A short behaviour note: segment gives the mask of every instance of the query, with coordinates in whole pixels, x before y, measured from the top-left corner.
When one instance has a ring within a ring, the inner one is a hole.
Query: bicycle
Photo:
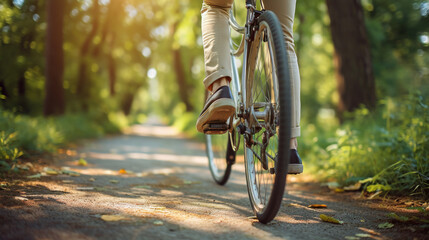
[[[265,10],[257,10],[255,0],[246,0],[246,25],[240,26],[237,22],[232,11],[229,20],[231,29],[242,35],[240,43],[235,45],[231,37],[231,52],[233,75],[230,85],[232,94],[236,105],[236,113],[225,124],[219,123],[211,123],[204,127],[206,134],[213,130],[229,134],[217,135],[206,135],[206,149],[211,173],[216,183],[223,185],[228,181],[231,171],[232,165],[235,164],[236,153],[240,145],[241,135],[243,139],[245,171],[248,193],[252,208],[256,216],[261,223],[268,223],[276,216],[280,208],[286,183],[287,168],[289,161],[289,145],[291,130],[290,78],[283,33],[279,21],[273,12]],[[242,76],[240,80],[234,58],[243,56]]]

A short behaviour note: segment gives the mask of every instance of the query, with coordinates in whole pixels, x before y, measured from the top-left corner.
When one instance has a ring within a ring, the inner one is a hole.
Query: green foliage
[[[313,165],[313,170],[323,170],[325,178],[333,178],[344,185],[352,179],[358,180],[368,178],[361,183],[366,184],[367,191],[392,191],[397,193],[412,194],[429,197],[429,114],[427,102],[421,95],[412,95],[407,98],[399,100],[387,99],[382,101],[378,112],[371,114],[365,109],[358,110],[354,114],[356,119],[347,123],[337,129],[335,136],[326,135],[326,130],[330,127],[316,126],[322,129],[317,141],[311,140],[305,137],[302,148],[304,149],[303,156],[305,161],[310,161],[309,165]]]
[[[10,170],[16,162],[19,157],[23,155],[28,155],[32,153],[53,152],[59,147],[84,138],[92,138],[99,137],[106,133],[113,133],[118,132],[129,124],[127,119],[122,113],[98,114],[87,115],[83,114],[70,114],[54,118],[32,117],[13,114],[9,112],[1,111],[0,114],[0,168],[4,171]]]
[[[19,150],[16,145],[17,145],[15,141],[16,133],[6,133],[5,131],[1,131],[0,134],[0,172],[5,171],[7,171],[13,168],[16,163],[18,158],[23,155],[22,151]]]
[[[377,90],[378,96],[400,96],[419,88],[423,94],[427,94],[429,90],[424,81],[428,79],[429,75],[427,68],[429,61],[428,51],[429,47],[429,42],[421,40],[428,37],[428,32],[429,14],[427,1],[421,0],[399,0],[395,1],[383,0],[363,0],[363,6],[366,11],[366,25],[371,47],[371,52],[374,72],[376,80]]]

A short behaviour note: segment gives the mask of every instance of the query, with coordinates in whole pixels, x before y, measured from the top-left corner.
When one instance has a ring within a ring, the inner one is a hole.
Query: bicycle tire
[[[230,177],[232,166],[235,162],[236,152],[233,150],[230,142],[229,133],[221,135],[206,135],[206,150],[209,162],[209,168],[212,176],[215,182],[220,185],[225,185]],[[222,146],[215,146],[216,144],[212,142],[215,138],[219,139]],[[217,147],[221,147],[225,146],[226,144],[226,149],[222,148],[216,151],[213,149]]]
[[[261,223],[268,223],[276,216],[280,208],[286,184],[287,167],[289,162],[289,150],[291,127],[290,79],[283,33],[279,21],[274,13],[270,11],[264,11],[256,20],[256,27],[254,40],[248,48],[249,54],[247,60],[246,101],[248,106],[256,112],[261,110],[272,113],[274,120],[259,120],[251,122],[251,116],[246,121],[247,126],[253,129],[251,142],[245,145],[245,172],[249,197],[253,211]],[[260,52],[270,52],[269,58],[271,65],[264,63],[261,71],[273,70],[271,72],[257,75],[260,59],[268,60],[267,56]],[[257,81],[265,83],[260,90],[263,95],[264,102],[257,102],[259,98]],[[261,147],[258,137],[263,130],[262,143],[264,143],[264,136],[269,139],[266,147]],[[274,100],[267,101],[267,95],[274,96]],[[272,79],[269,83],[267,79],[261,79],[271,75]],[[261,190],[261,185],[268,182],[265,189]],[[269,137],[274,132],[274,136]]]

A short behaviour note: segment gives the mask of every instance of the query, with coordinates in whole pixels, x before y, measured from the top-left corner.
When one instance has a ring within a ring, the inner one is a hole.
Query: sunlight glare
[[[103,5],[108,5],[110,2],[110,0],[99,0],[99,3]]]
[[[420,41],[424,44],[426,45],[429,44],[429,36],[427,35],[421,35],[420,37]]]
[[[131,18],[135,18],[133,17],[137,16],[138,12],[136,8],[131,5],[128,5],[125,7],[125,11],[129,14],[127,15]]]
[[[144,47],[141,52],[144,57],[149,57],[151,54],[151,49],[148,47]]]
[[[13,0],[13,4],[17,7],[19,8],[22,7],[22,6],[24,2],[24,0]]]
[[[149,78],[154,79],[156,77],[157,73],[156,69],[152,68],[150,68],[147,73],[147,75]]]

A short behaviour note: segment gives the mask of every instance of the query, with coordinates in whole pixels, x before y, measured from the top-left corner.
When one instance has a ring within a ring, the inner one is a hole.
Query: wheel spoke
[[[256,193],[253,194],[259,198],[259,203],[264,207],[267,203],[271,194],[274,177],[277,172],[271,173],[270,168],[275,168],[277,150],[276,146],[278,138],[271,135],[272,130],[266,128],[277,124],[259,120],[254,122],[255,126],[250,126],[254,131],[258,131],[258,133],[254,135],[250,150],[253,156],[253,166],[255,170],[256,177],[255,178]],[[274,71],[272,68],[274,64],[270,62],[272,59],[269,54],[269,45],[270,41],[260,41],[258,47],[258,54],[257,61],[255,66],[251,93],[251,105],[255,111],[263,111],[268,108],[269,109],[278,108],[279,104],[277,99],[273,82],[276,81]],[[261,154],[265,154],[264,159],[266,162],[268,168],[265,170],[262,163]],[[265,135],[269,136],[266,143],[262,140]],[[264,36],[269,37],[269,35],[266,30],[262,37]],[[274,136],[278,133],[274,132]],[[261,151],[263,147],[265,151]],[[260,123],[257,121],[263,121]]]
[[[253,208],[257,214],[259,221],[266,222],[272,220],[280,206],[283,195],[284,187],[284,177],[286,173],[286,168],[287,158],[278,155],[280,139],[288,139],[287,135],[280,138],[279,133],[284,134],[284,131],[279,131],[280,125],[285,126],[289,124],[286,119],[279,119],[280,111],[284,111],[284,106],[288,107],[285,113],[289,114],[289,106],[279,102],[282,93],[282,102],[286,99],[284,96],[290,96],[285,88],[280,88],[278,81],[288,77],[286,72],[288,68],[286,64],[287,58],[285,50],[279,50],[278,46],[282,46],[284,40],[282,36],[281,27],[277,25],[272,29],[272,24],[278,24],[278,20],[273,16],[272,12],[266,11],[257,20],[259,24],[255,34],[254,40],[250,45],[246,71],[247,71],[246,88],[245,95],[247,116],[245,120],[245,124],[249,131],[245,134],[250,134],[246,139],[245,159],[246,175],[249,193]],[[284,65],[278,67],[279,62]],[[281,95],[278,90],[282,90]],[[276,33],[271,31],[275,29]]]

